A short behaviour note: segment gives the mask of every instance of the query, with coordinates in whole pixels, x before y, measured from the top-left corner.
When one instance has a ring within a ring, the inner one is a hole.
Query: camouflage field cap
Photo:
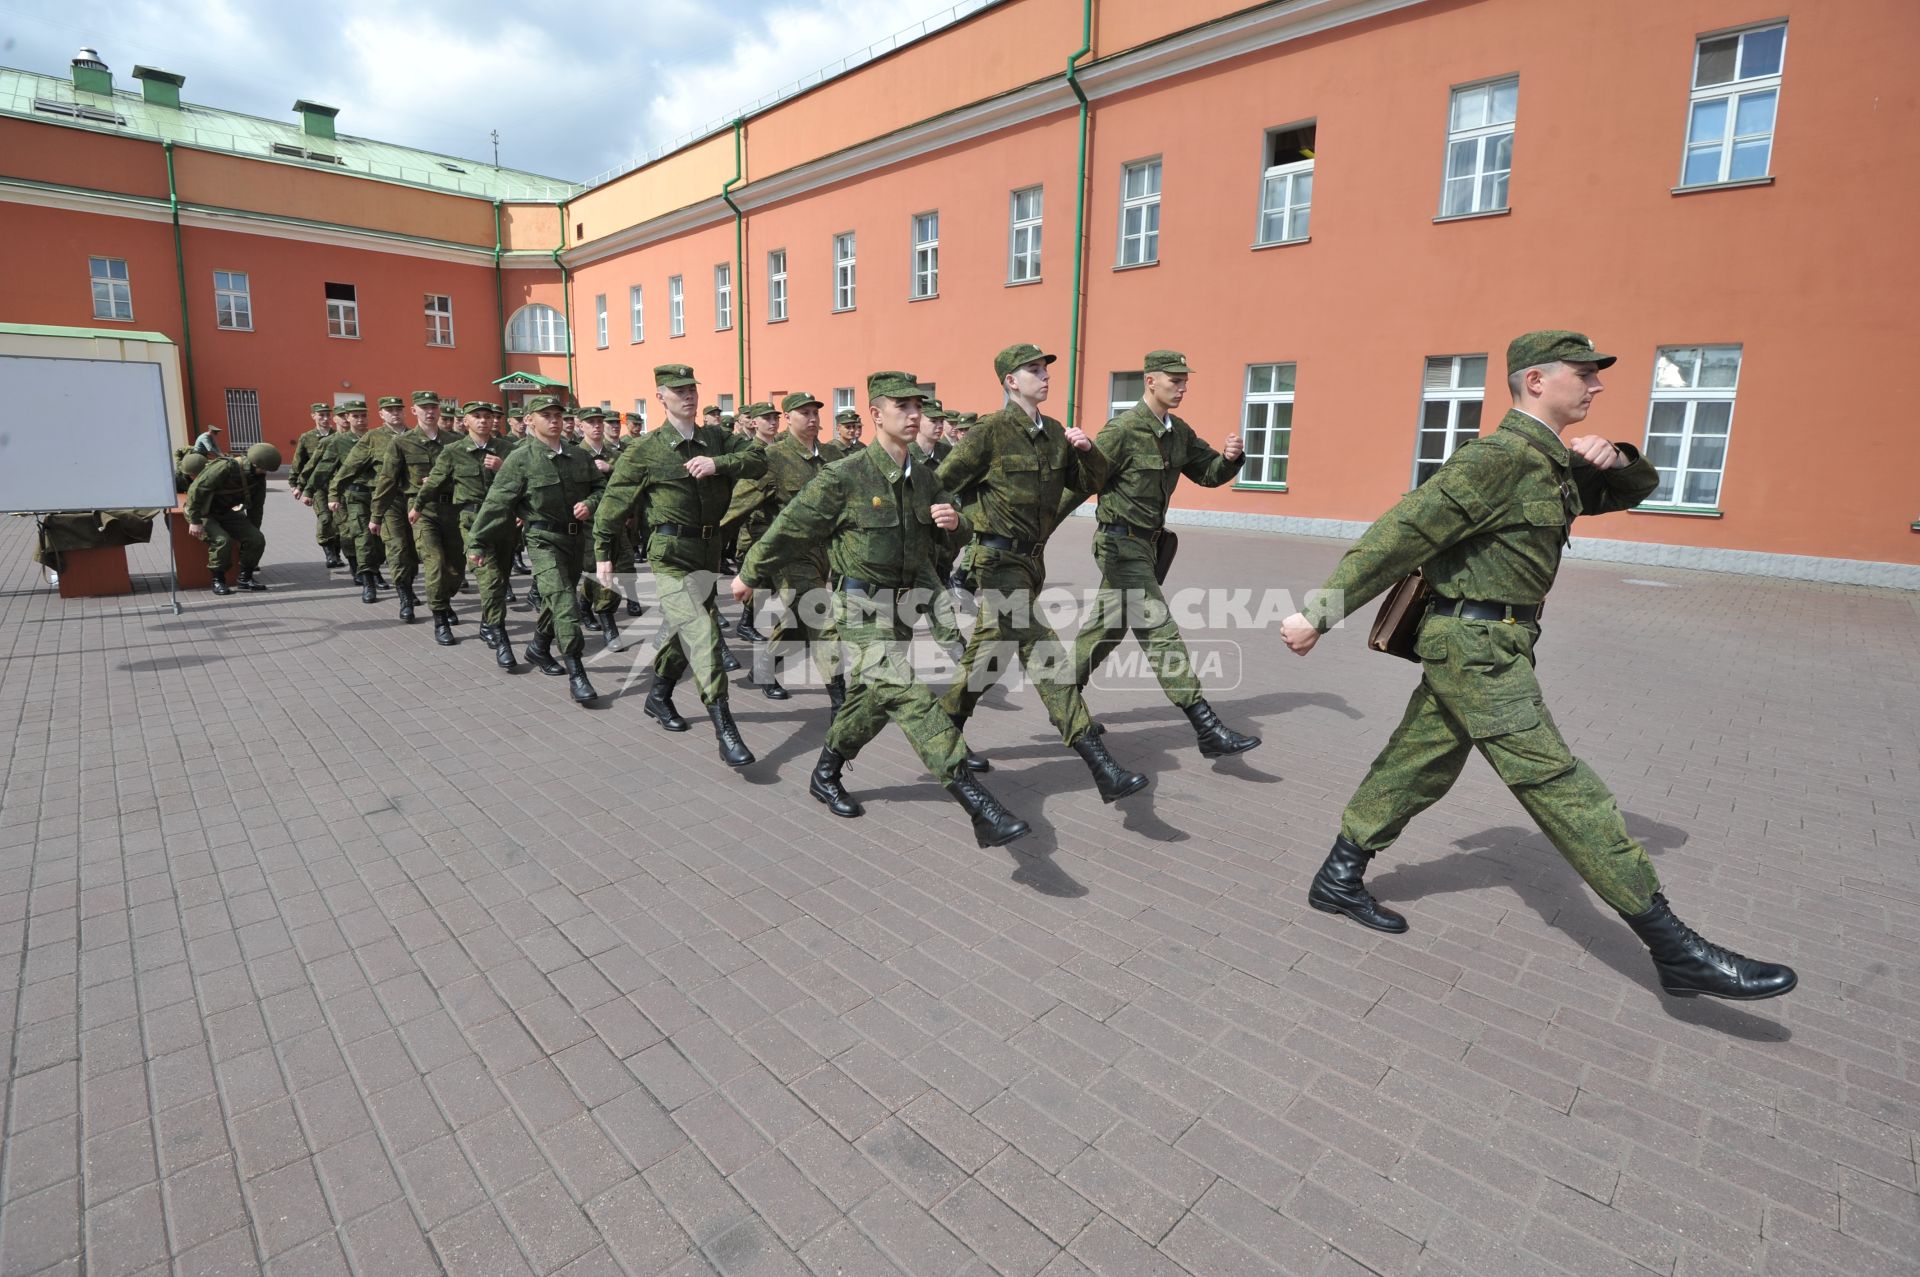
[[[931,420],[941,421],[948,420],[949,416],[939,400],[930,396],[923,405],[922,415]]]
[[[359,413],[363,414],[367,412],[367,403],[361,399],[355,399],[343,403],[338,406],[336,411],[342,414]]]
[[[458,412],[460,406],[458,401],[453,399],[444,398],[439,401],[439,406],[444,413],[453,413]]]
[[[270,443],[261,442],[250,446],[246,454],[246,461],[256,469],[265,472],[277,471],[282,463],[282,457],[278,449]]]
[[[565,405],[561,397],[549,395],[540,395],[528,399],[524,406],[524,414],[530,415],[551,410],[563,410]]]
[[[923,401],[930,397],[930,392],[914,380],[911,374],[900,371],[882,371],[869,374],[866,384],[869,399],[884,397],[899,399],[919,398]]]
[[[410,393],[411,402],[416,405],[431,405],[437,407],[441,404],[441,395],[437,392],[426,390],[416,390]]]
[[[205,454],[194,451],[189,451],[179,460],[178,467],[181,473],[189,477],[197,476],[204,468],[208,459]]]
[[[1144,358],[1142,370],[1146,373],[1157,373],[1183,375],[1192,373],[1185,356],[1177,351],[1161,349],[1149,352]]]
[[[963,430],[970,427],[978,422],[979,414],[971,412],[951,413],[948,418],[949,424]]]
[[[997,376],[1002,378],[1019,368],[1036,361],[1050,364],[1056,361],[1057,356],[1045,353],[1033,343],[1017,343],[1004,349],[995,356],[994,365]]]
[[[804,391],[796,391],[785,396],[781,402],[781,412],[792,412],[809,406],[819,408],[824,406],[821,401]]]
[[[645,424],[645,419],[643,415],[639,413],[626,413],[624,419],[626,424],[634,426],[641,426]]]
[[[462,405],[460,410],[463,416],[470,416],[486,414],[491,411],[491,405],[483,401],[468,401]]]
[[[1517,337],[1510,342],[1507,352],[1507,370],[1509,375],[1526,368],[1558,361],[1574,363],[1589,362],[1601,369],[1609,367],[1616,362],[1616,356],[1598,353],[1584,334],[1567,330],[1536,330]]]
[[[326,412],[331,411],[329,404],[320,402],[315,402],[310,405],[310,412]]]
[[[405,402],[400,396],[383,396],[378,399],[378,408],[399,408],[405,407]]]
[[[776,410],[770,402],[762,401],[757,401],[747,405],[742,411],[742,416],[757,419],[776,415]]]
[[[850,408],[840,410],[835,413],[834,420],[836,425],[858,425],[861,419],[858,412]]]
[[[578,411],[575,415],[579,421],[605,421],[607,416],[603,410],[596,408],[590,408]]]

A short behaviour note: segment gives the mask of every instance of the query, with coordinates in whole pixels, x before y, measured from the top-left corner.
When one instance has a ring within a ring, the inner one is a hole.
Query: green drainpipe
[[[733,318],[737,336],[738,388],[736,411],[742,410],[747,402],[747,387],[746,339],[743,302],[746,288],[743,266],[743,214],[730,192],[743,178],[742,154],[745,119],[737,118],[733,121],[736,167],[736,173],[723,185],[722,198],[733,212],[735,235]]]
[[[561,218],[561,244],[552,251],[553,261],[562,274],[563,288],[563,315],[565,319],[566,345],[569,399],[576,395],[574,358],[573,319],[571,304],[571,279],[568,271],[561,259],[561,255],[566,246],[566,207],[564,202],[556,200],[556,209]]]
[[[1083,44],[1067,59],[1066,81],[1078,101],[1078,154],[1076,180],[1076,206],[1073,244],[1074,248],[1071,333],[1069,346],[1068,395],[1065,423],[1069,428],[1078,425],[1077,402],[1080,381],[1081,331],[1084,306],[1083,287],[1087,173],[1087,154],[1089,131],[1089,102],[1077,79],[1077,62],[1091,51],[1093,0],[1083,0]]]
[[[493,251],[493,268],[495,276],[496,306],[496,332],[499,340],[500,362],[500,372],[503,377],[508,374],[508,355],[505,331],[502,267],[503,244],[502,235],[502,203],[498,198],[492,201],[495,235],[495,243]]]
[[[167,173],[177,280],[180,295],[183,355],[185,366],[189,437],[196,433],[200,421],[192,347],[188,289],[185,272],[182,234],[172,141],[163,141]]]

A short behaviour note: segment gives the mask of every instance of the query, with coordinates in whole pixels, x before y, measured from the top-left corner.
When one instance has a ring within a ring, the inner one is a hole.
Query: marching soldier
[[[329,441],[319,466],[331,460],[332,470],[325,491],[329,511],[334,514],[365,603],[377,602],[377,586],[385,583],[377,570],[385,561],[385,548],[377,534],[370,529],[371,481],[362,481],[360,473],[368,456],[366,438],[370,433],[366,403],[358,399],[342,404],[340,410],[347,428]],[[349,462],[356,463],[356,473],[351,480],[343,477]]]
[[[861,447],[862,429],[862,417],[856,410],[850,408],[838,411],[835,415],[835,442],[851,453]]]
[[[188,488],[184,507],[190,536],[207,541],[212,593],[222,596],[232,594],[225,577],[238,549],[239,569],[236,588],[254,593],[269,588],[254,578],[266,544],[261,532],[247,517],[247,501],[252,477],[280,468],[281,456],[273,444],[252,444],[243,460],[227,457],[209,458]]]
[[[606,481],[582,451],[562,438],[561,401],[554,396],[535,396],[526,404],[535,444],[515,448],[499,468],[470,530],[470,558],[476,567],[503,559],[514,519],[522,520],[541,598],[534,639],[523,652],[528,662],[546,674],[569,676],[571,698],[582,705],[597,697],[584,668],[584,636],[575,606],[574,583],[581,573],[586,551],[585,538]],[[554,660],[553,644],[558,643],[563,661]]]
[[[777,509],[767,505],[768,477],[763,475],[759,480],[739,482],[734,486],[731,503],[720,524],[727,536],[727,548],[723,558],[736,564],[765,530]],[[780,418],[772,404],[764,401],[748,404],[741,415],[754,442],[763,448],[772,444],[779,436]],[[753,608],[750,602],[743,607],[733,632],[751,646],[766,643],[766,636],[754,625]],[[768,694],[778,700],[770,688],[763,685]]]
[[[507,446],[493,435],[498,417],[487,402],[473,401],[463,405],[465,436],[446,445],[421,483],[415,502],[415,511],[449,503],[456,512],[461,548],[456,560],[463,575],[468,561],[467,550],[476,546],[470,534],[495,475],[510,455]],[[500,552],[511,544],[503,540],[474,559],[481,609],[480,638],[493,648],[499,667],[511,671],[518,667],[511,644],[505,630],[507,585],[504,569],[508,555]]]
[[[309,406],[313,427],[298,438],[289,468],[289,490],[293,497],[314,508],[316,523],[316,543],[322,548],[325,565],[330,569],[342,566],[339,535],[324,499],[316,507],[308,495],[308,473],[313,463],[334,431],[332,411],[326,403],[316,402]]]
[[[601,585],[596,578],[587,578],[580,587],[586,606],[584,614],[590,624],[597,628],[608,645],[618,642],[620,633],[614,618],[620,599],[617,590]],[[581,437],[578,446],[587,454],[602,477],[610,475],[619,451],[608,440],[606,430],[607,415],[601,409],[591,408],[580,413]],[[623,560],[628,552],[623,538],[615,543],[615,560]]]
[[[1067,654],[1034,602],[1044,582],[1043,548],[1064,490],[1099,491],[1107,480],[1107,460],[1078,427],[1065,428],[1039,411],[1049,386],[1048,366],[1056,358],[1022,342],[999,352],[993,364],[1008,398],[1005,408],[983,418],[939,470],[948,491],[979,490],[974,516],[973,567],[980,603],[980,618],[966,647],[955,681],[942,698],[942,706],[963,730],[977,702],[1015,656],[1034,674],[1037,690],[1064,742],[1086,762],[1103,802],[1110,803],[1146,788],[1149,777],[1124,770],[1109,754],[1070,675]]]
[[[1184,399],[1191,370],[1180,352],[1156,349],[1144,358],[1145,389],[1140,401],[1108,423],[1093,442],[1108,463],[1109,477],[1098,498],[1094,554],[1103,574],[1094,609],[1075,641],[1074,683],[1082,689],[1130,630],[1137,637],[1169,700],[1186,714],[1196,733],[1202,757],[1217,758],[1251,750],[1262,742],[1227,728],[1201,694],[1192,661],[1161,590],[1156,567],[1172,492],[1181,476],[1207,487],[1223,486],[1239,472],[1243,449],[1239,434],[1229,434],[1218,453],[1172,412]],[[1070,491],[1063,495],[1057,516],[1063,520],[1085,497]]]
[[[626,611],[629,618],[640,618],[645,610],[638,593],[638,574],[642,561],[647,538],[647,531],[638,510],[629,519],[624,531],[628,553],[624,561],[634,580],[634,586],[627,598]],[[626,413],[626,433],[622,443],[622,450],[637,443],[644,431],[645,421],[643,413]]]
[[[652,566],[666,629],[654,666],[654,682],[643,708],[668,731],[681,732],[689,727],[670,699],[676,684],[689,667],[714,727],[721,757],[729,766],[742,767],[755,761],[731,719],[715,596],[719,581],[721,545],[718,525],[734,481],[765,473],[764,451],[718,427],[694,425],[698,383],[690,366],[671,364],[655,367],[656,390],[668,420],[620,454],[593,525],[596,572],[601,585],[613,585],[613,553],[621,525],[633,510],[640,509],[650,534],[647,558]]]
[[[1534,668],[1541,613],[1576,515],[1632,509],[1654,492],[1660,476],[1636,448],[1594,435],[1562,438],[1586,418],[1593,397],[1604,389],[1597,373],[1615,363],[1578,332],[1547,330],[1523,334],[1507,348],[1508,382],[1514,405],[1494,432],[1461,446],[1440,470],[1379,518],[1341,559],[1321,594],[1282,624],[1290,649],[1305,656],[1343,610],[1350,613],[1419,567],[1434,595],[1416,639],[1423,674],[1402,719],[1344,811],[1339,836],[1308,890],[1310,906],[1385,932],[1405,932],[1407,920],[1372,897],[1362,878],[1371,859],[1393,843],[1409,820],[1446,794],[1473,750],[1478,749],[1562,855],[1648,946],[1662,987],[1668,994],[1749,1000],[1784,995],[1798,982],[1791,967],[1749,959],[1710,943],[1673,915],[1645,850],[1628,834],[1614,797],[1592,769],[1572,755],[1545,706]]]
[[[365,432],[335,476],[335,490],[344,494],[350,516],[395,568],[393,584],[401,599],[400,619],[411,624],[419,601],[411,586],[417,573],[417,561],[410,530],[397,510],[387,515],[373,502],[373,486],[389,453],[404,431],[401,425],[405,402],[396,395],[379,399],[380,425]],[[372,582],[363,582],[363,602],[378,601]],[[363,541],[361,555],[363,565],[367,562],[369,546]]]
[[[825,545],[835,580],[834,614],[841,650],[852,672],[846,699],[829,727],[828,738],[810,777],[808,792],[837,816],[854,818],[865,810],[844,788],[842,769],[890,720],[900,725],[923,763],[968,812],[980,847],[1004,845],[1028,833],[1029,826],[1004,809],[971,773],[962,734],[914,672],[905,649],[910,633],[894,600],[912,585],[928,559],[935,528],[952,529],[959,517],[932,468],[908,449],[918,430],[925,389],[896,372],[882,372],[866,379],[877,438],[871,447],[826,466],[791,499],[748,556],[731,592],[744,603],[754,588],[777,584],[783,567]]]
[[[453,508],[443,500],[423,503],[416,498],[421,485],[449,441],[441,430],[440,402],[432,392],[416,391],[412,397],[416,427],[402,434],[383,456],[373,488],[373,516],[386,528],[397,526],[412,548],[424,579],[436,643],[446,647],[458,643],[451,627],[458,622],[450,604],[460,579],[461,540]],[[410,610],[403,610],[402,619],[411,621]]]

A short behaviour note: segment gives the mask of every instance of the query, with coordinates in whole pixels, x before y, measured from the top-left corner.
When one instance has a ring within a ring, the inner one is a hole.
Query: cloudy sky
[[[562,6],[491,0],[331,0],[320,5],[261,0],[0,0],[0,65],[64,75],[78,46],[97,47],[121,88],[137,88],[130,71],[139,63],[184,74],[188,101],[288,120],[296,97],[337,105],[340,131],[480,160],[491,159],[490,130],[499,129],[501,164],[581,182],[710,122],[892,33],[947,11],[955,0],[573,0]]]

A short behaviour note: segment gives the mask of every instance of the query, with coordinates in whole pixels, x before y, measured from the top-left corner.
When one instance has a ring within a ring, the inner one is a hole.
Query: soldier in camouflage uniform
[[[915,587],[909,596],[913,625],[925,621],[937,644],[956,665],[963,659],[966,637],[959,631],[953,600],[946,587],[951,556],[947,551],[950,536],[958,535],[956,530],[939,530],[933,538],[928,563],[916,575]],[[951,447],[943,448],[940,433],[947,415],[936,397],[928,400],[922,415],[927,444],[916,441],[910,447],[918,460],[923,460],[935,470],[951,451]],[[899,374],[909,381],[918,382],[911,372]]]
[[[1562,855],[1649,946],[1662,987],[1671,995],[1758,999],[1786,993],[1798,980],[1791,968],[1749,959],[1706,942],[1672,914],[1646,851],[1628,834],[1612,793],[1590,768],[1572,755],[1545,706],[1534,668],[1540,616],[1576,515],[1632,509],[1659,486],[1657,470],[1631,446],[1593,435],[1563,439],[1562,434],[1586,419],[1602,370],[1615,362],[1577,332],[1546,330],[1523,334],[1508,346],[1507,364],[1514,405],[1493,433],[1463,445],[1438,472],[1379,518],[1342,558],[1320,595],[1282,624],[1288,647],[1304,656],[1343,612],[1350,613],[1419,567],[1435,595],[1416,639],[1423,675],[1397,728],[1345,809],[1339,836],[1309,889],[1310,905],[1388,933],[1408,930],[1405,918],[1377,902],[1362,882],[1369,860],[1393,843],[1410,819],[1444,796],[1477,748]]]
[[[232,594],[225,578],[237,545],[239,559],[238,590],[265,591],[268,587],[254,579],[266,543],[260,531],[246,516],[246,502],[253,476],[277,469],[282,460],[275,446],[263,443],[250,446],[243,462],[227,456],[209,459],[189,486],[184,503],[189,535],[208,542],[208,559],[214,595]]]
[[[833,441],[844,449],[850,454],[860,448],[862,439],[863,419],[858,411],[850,408],[839,410],[835,415],[835,433]]]
[[[729,507],[720,522],[727,542],[723,557],[729,564],[737,564],[770,522],[775,510],[769,509],[765,500],[767,478],[763,475],[758,481],[743,481],[734,485]],[[772,403],[760,401],[746,405],[741,414],[752,442],[764,449],[779,438],[780,417]],[[753,604],[743,605],[739,621],[733,626],[733,632],[750,645],[749,658],[755,667],[752,645],[766,643],[766,636],[754,625]]]
[[[447,504],[456,512],[460,551],[456,558],[462,577],[468,562],[467,548],[474,545],[470,534],[495,475],[509,454],[507,447],[493,435],[497,417],[489,403],[474,401],[463,405],[464,436],[449,442],[421,482],[414,504],[415,511]],[[510,539],[495,546],[475,563],[482,614],[479,636],[495,650],[497,665],[511,672],[517,664],[505,627],[507,585],[504,569],[509,554],[499,552],[511,545]]]
[[[333,433],[332,412],[326,403],[316,402],[309,406],[313,427],[299,436],[289,467],[289,488],[291,496],[307,505],[314,505],[307,497],[306,477],[312,463]],[[329,569],[342,566],[339,550],[339,537],[326,503],[322,502],[315,506],[316,530],[316,543],[322,548],[325,564]]]
[[[602,585],[613,584],[613,555],[619,532],[630,513],[639,508],[650,530],[649,552],[665,626],[644,711],[669,731],[686,731],[688,726],[672,703],[671,692],[689,666],[715,729],[720,755],[729,766],[742,767],[754,761],[732,720],[723,668],[715,596],[719,583],[721,544],[719,524],[735,480],[759,477],[766,469],[765,452],[748,439],[714,427],[693,425],[698,380],[688,365],[669,364],[655,367],[656,392],[669,419],[620,454],[595,518],[594,532],[596,573]]]
[[[574,585],[582,572],[587,550],[586,536],[606,481],[584,452],[562,439],[560,399],[535,395],[526,405],[534,444],[515,448],[498,469],[477,516],[470,526],[469,556],[477,569],[489,559],[503,561],[514,519],[522,520],[542,598],[533,640],[523,652],[528,662],[548,675],[568,675],[573,701],[584,704],[596,698],[584,666],[584,635],[575,607]],[[563,660],[555,661],[553,647],[557,642]]]
[[[1146,788],[1148,777],[1121,769],[1094,730],[1079,690],[1072,680],[1070,656],[1039,612],[1036,600],[1045,578],[1043,550],[1064,490],[1100,491],[1109,476],[1106,459],[1078,427],[1067,429],[1039,412],[1048,390],[1050,356],[1031,344],[1021,342],[995,356],[995,369],[1009,398],[1006,407],[982,420],[940,468],[941,483],[950,491],[980,490],[974,517],[974,575],[979,586],[980,615],[954,681],[941,704],[963,729],[977,702],[1016,655],[1027,668],[1062,740],[1084,759],[1103,801],[1110,803]]]
[[[394,584],[402,599],[401,618],[410,621],[418,601],[410,588],[417,565],[410,533],[398,513],[391,520],[393,527],[387,529],[372,501],[373,486],[387,453],[404,432],[400,425],[405,402],[396,395],[379,399],[380,424],[361,435],[335,474],[332,496],[343,503],[359,543],[358,550],[362,570],[363,602],[377,602],[376,577],[367,574],[384,559],[395,566]]]
[[[1196,733],[1202,757],[1216,758],[1248,751],[1262,742],[1227,728],[1204,699],[1188,652],[1156,578],[1156,556],[1173,490],[1182,475],[1208,488],[1225,485],[1238,473],[1243,452],[1240,436],[1231,433],[1218,453],[1173,412],[1185,396],[1190,369],[1181,353],[1158,349],[1145,356],[1143,399],[1108,423],[1094,443],[1108,462],[1109,478],[1098,499],[1094,555],[1103,575],[1094,608],[1075,641],[1074,683],[1082,689],[1130,630],[1138,639],[1168,699],[1185,713]],[[1057,517],[1064,520],[1085,497],[1070,491],[1062,495]]]
[[[647,531],[640,512],[636,510],[623,530],[625,557],[618,560],[633,576],[633,585],[628,594],[626,608],[627,615],[632,618],[643,617],[645,609],[639,597],[638,575],[643,559],[643,553],[647,538]],[[621,444],[622,450],[636,444],[644,432],[645,419],[642,413],[626,413],[626,431]]]
[[[341,495],[336,495],[335,483],[339,470],[367,431],[367,414],[364,402],[356,400],[342,404],[335,409],[337,428],[324,447],[318,451],[309,465],[303,490],[315,504],[326,509],[341,540],[342,550],[354,583],[360,586],[382,559],[369,566],[361,556],[366,537],[364,520],[356,525]]]
[[[421,483],[451,438],[441,427],[439,399],[430,392],[414,392],[413,407],[417,425],[400,436],[382,458],[373,487],[373,515],[386,529],[397,525],[411,546],[423,577],[437,644],[450,647],[457,642],[451,627],[459,622],[450,605],[460,579],[460,536],[454,510],[446,503],[422,505],[415,499]],[[403,586],[402,620],[413,621],[410,593]]]
[[[614,617],[621,597],[616,589],[601,585],[596,578],[587,578],[580,583],[580,592],[585,606],[583,614],[591,628],[597,628],[608,645],[619,641],[620,633]],[[577,445],[588,455],[601,475],[610,476],[619,451],[607,436],[607,414],[595,407],[580,413],[581,437]],[[614,556],[617,561],[623,559],[627,552],[622,528],[622,538],[615,543]]]
[[[958,728],[915,675],[905,650],[910,634],[895,600],[911,586],[928,558],[936,528],[952,528],[958,516],[932,467],[909,452],[927,390],[896,373],[875,373],[866,380],[877,433],[873,446],[826,466],[790,500],[746,560],[731,589],[744,602],[754,588],[775,585],[787,564],[806,559],[825,544],[835,581],[834,613],[841,649],[853,672],[845,702],[830,724],[827,741],[810,777],[809,792],[839,817],[858,817],[864,810],[843,787],[842,769],[890,720],[900,725],[923,763],[968,812],[980,847],[1003,845],[1029,833],[1029,826],[1011,815],[977,782],[967,764],[968,750]]]

